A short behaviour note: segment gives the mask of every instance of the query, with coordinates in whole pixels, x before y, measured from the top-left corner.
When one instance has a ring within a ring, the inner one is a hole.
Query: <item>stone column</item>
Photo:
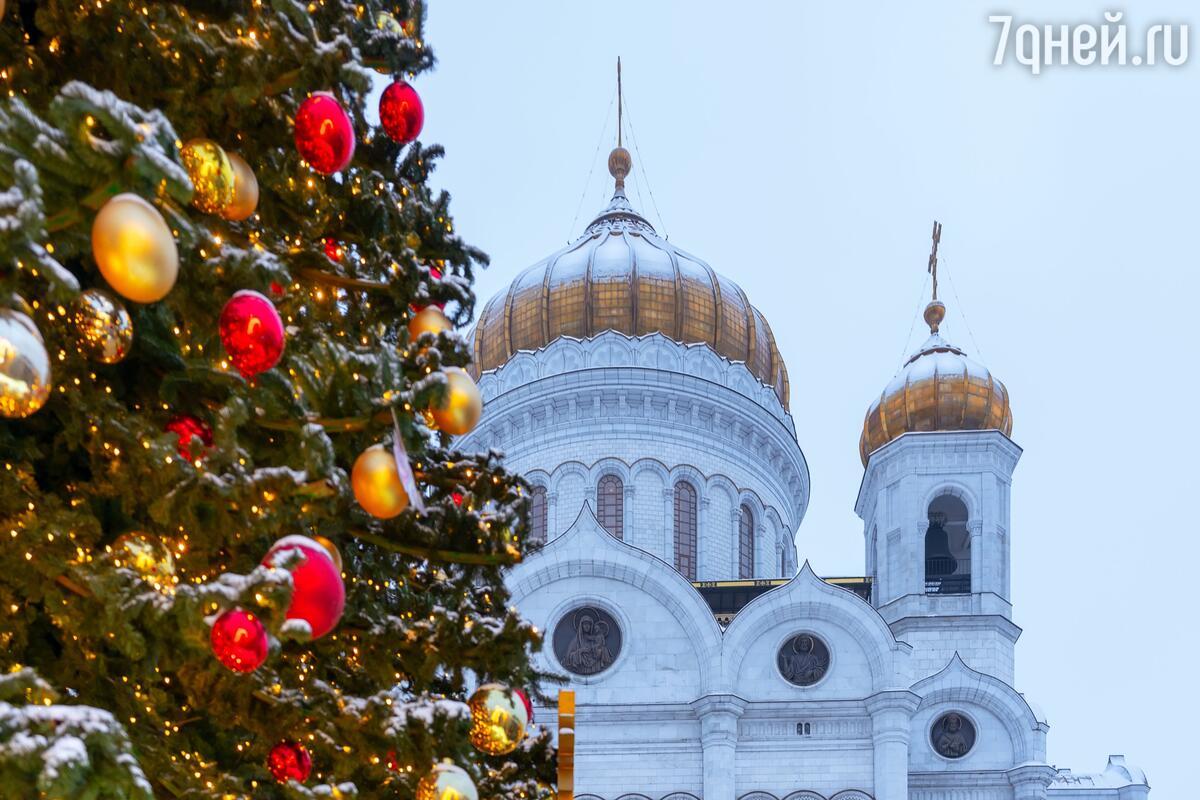
[[[713,694],[700,698],[691,704],[700,722],[703,759],[703,800],[736,800],[735,774],[735,759],[738,734],[738,721],[745,709],[746,701],[736,695],[726,694]]]
[[[566,524],[560,524],[557,518],[557,501],[558,497],[557,492],[548,491],[546,496],[547,506],[547,525],[549,529],[546,533],[546,541],[548,542],[555,538],[565,530]]]
[[[1011,769],[1007,773],[1010,783],[1014,789],[1014,800],[1044,800],[1047,796],[1047,788],[1057,772],[1049,765],[1027,763]]]
[[[634,526],[634,512],[635,486],[631,475],[629,480],[623,484],[623,496],[622,515],[623,523],[624,541],[631,543],[638,541],[633,532]]]
[[[674,550],[674,488],[668,476],[668,484],[663,491],[665,507],[664,516],[663,551],[658,554],[664,561],[673,566],[675,565]]]
[[[711,520],[711,499],[706,495],[700,495],[697,506],[697,535],[696,580],[716,580],[720,577],[715,575],[714,562],[714,550],[716,546],[716,532],[713,528]]]
[[[985,551],[982,520],[969,520],[967,524],[970,544],[971,558],[971,591],[975,593],[986,591],[994,591],[998,594],[1002,594],[991,575],[998,575],[999,563],[989,563],[993,554]]]
[[[893,690],[876,693],[865,701],[872,720],[874,783],[874,800],[908,800],[908,772],[910,729],[911,716],[921,702],[919,696],[907,690]]]

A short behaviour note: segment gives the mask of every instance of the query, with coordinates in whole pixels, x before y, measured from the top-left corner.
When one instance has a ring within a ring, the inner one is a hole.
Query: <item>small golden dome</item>
[[[912,432],[978,430],[998,430],[1007,436],[1011,434],[1013,420],[1007,388],[983,366],[967,358],[962,350],[944,340],[937,330],[945,315],[945,305],[935,300],[926,307],[925,318],[931,329],[931,336],[908,361],[867,412],[860,441],[860,456],[865,467],[871,453],[905,433]]]
[[[611,329],[635,337],[657,332],[683,344],[703,343],[731,361],[743,362],[759,381],[773,389],[781,404],[787,409],[789,388],[786,368],[766,319],[752,306],[743,290],[705,263],[658,236],[647,220],[633,210],[624,194],[623,179],[631,167],[629,152],[617,147],[608,160],[618,188],[609,204],[576,241],[518,275],[507,290],[490,299],[480,314],[474,332],[473,375],[500,367],[519,351],[534,351],[563,336],[585,339]]]

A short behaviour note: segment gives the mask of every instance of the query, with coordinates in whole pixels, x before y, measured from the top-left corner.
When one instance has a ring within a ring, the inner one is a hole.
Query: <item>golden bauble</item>
[[[170,589],[177,583],[174,557],[169,547],[159,540],[141,532],[133,531],[122,535],[110,545],[116,566],[131,569],[145,581],[158,589]]]
[[[478,791],[467,772],[448,760],[433,766],[432,770],[421,778],[416,788],[416,800],[478,800]]]
[[[194,188],[192,205],[203,212],[213,214],[220,213],[235,200],[235,172],[230,160],[224,150],[212,140],[200,138],[191,140],[182,146],[180,155]]]
[[[31,415],[43,406],[51,391],[51,378],[50,359],[41,335],[29,316],[21,312],[9,309],[0,309],[0,416],[18,418]]]
[[[509,688],[497,683],[491,683],[480,686],[469,699],[472,722],[469,741],[479,750],[489,755],[503,755],[513,751],[525,736],[529,722],[525,705]]]
[[[442,310],[432,305],[421,309],[413,314],[408,324],[408,330],[410,341],[414,341],[424,333],[429,333],[435,336],[440,332],[453,330],[453,325]]]
[[[400,36],[405,36],[405,31],[403,25],[397,20],[393,14],[385,11],[382,11],[376,14],[375,20],[377,29]]]
[[[382,445],[375,445],[364,450],[356,460],[351,475],[352,486],[355,497],[362,508],[375,517],[382,519],[390,519],[401,513],[408,505],[409,499],[401,481],[393,453]]]
[[[83,292],[75,302],[72,319],[75,326],[79,350],[88,358],[106,364],[114,364],[124,359],[131,349],[134,333],[131,318],[122,303],[108,292],[101,289],[92,288]]]
[[[221,210],[221,216],[228,220],[235,221],[240,221],[248,218],[255,212],[259,198],[259,189],[257,179],[247,162],[238,154],[230,152],[227,156],[233,170],[234,178],[234,192],[232,201]]]
[[[328,538],[320,535],[314,535],[309,538],[321,545],[328,553],[340,574],[343,570],[343,562],[341,554],[335,543]]]
[[[447,386],[442,403],[429,409],[430,415],[437,429],[451,435],[462,435],[471,431],[479,421],[482,411],[482,400],[478,387],[468,374],[460,367],[446,367],[443,371],[447,380]]]
[[[161,300],[173,288],[178,272],[178,255],[175,240],[162,216],[156,208],[136,194],[124,193],[111,198],[101,209],[94,221],[91,237],[94,258],[103,277],[118,294],[134,302],[149,303]]]

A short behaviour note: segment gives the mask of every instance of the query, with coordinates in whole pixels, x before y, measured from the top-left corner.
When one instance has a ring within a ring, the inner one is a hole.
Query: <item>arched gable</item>
[[[970,669],[956,653],[941,671],[914,684],[911,690],[922,699],[912,718],[910,766],[922,769],[946,769],[952,767],[969,770],[983,768],[1009,768],[1027,762],[1045,762],[1045,748],[1048,725],[1034,710],[1021,694],[1001,679]],[[958,710],[973,718],[979,739],[1000,736],[1012,747],[978,747],[960,759],[950,761],[936,755],[928,744],[928,730],[938,716],[948,710]],[[998,751],[1012,763],[1002,764],[988,762]]]
[[[820,636],[834,629],[843,633],[835,647],[859,648],[867,673],[864,685],[852,688],[860,696],[866,696],[886,688],[894,688],[897,672],[904,673],[907,669],[907,658],[912,649],[908,644],[897,640],[876,610],[854,593],[828,584],[815,575],[806,561],[799,573],[789,582],[754,599],[735,618],[726,630],[722,677],[724,688],[737,685],[747,655],[756,644],[783,636],[792,628],[809,629]],[[839,656],[834,652],[829,677],[841,683],[837,691],[840,696],[847,696],[846,675],[837,676]],[[774,649],[761,655],[773,664]]]

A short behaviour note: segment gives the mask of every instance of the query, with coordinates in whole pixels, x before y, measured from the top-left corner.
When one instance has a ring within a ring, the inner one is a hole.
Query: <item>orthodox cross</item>
[[[937,288],[938,284],[937,279],[937,257],[942,227],[940,223],[935,220],[933,224],[932,239],[932,249],[928,263],[928,271],[932,276],[932,300],[937,301]]]
[[[621,61],[619,56],[617,62],[617,82],[618,96],[617,100],[618,110],[618,147],[622,147],[622,115],[623,109],[622,92],[621,69]]]

